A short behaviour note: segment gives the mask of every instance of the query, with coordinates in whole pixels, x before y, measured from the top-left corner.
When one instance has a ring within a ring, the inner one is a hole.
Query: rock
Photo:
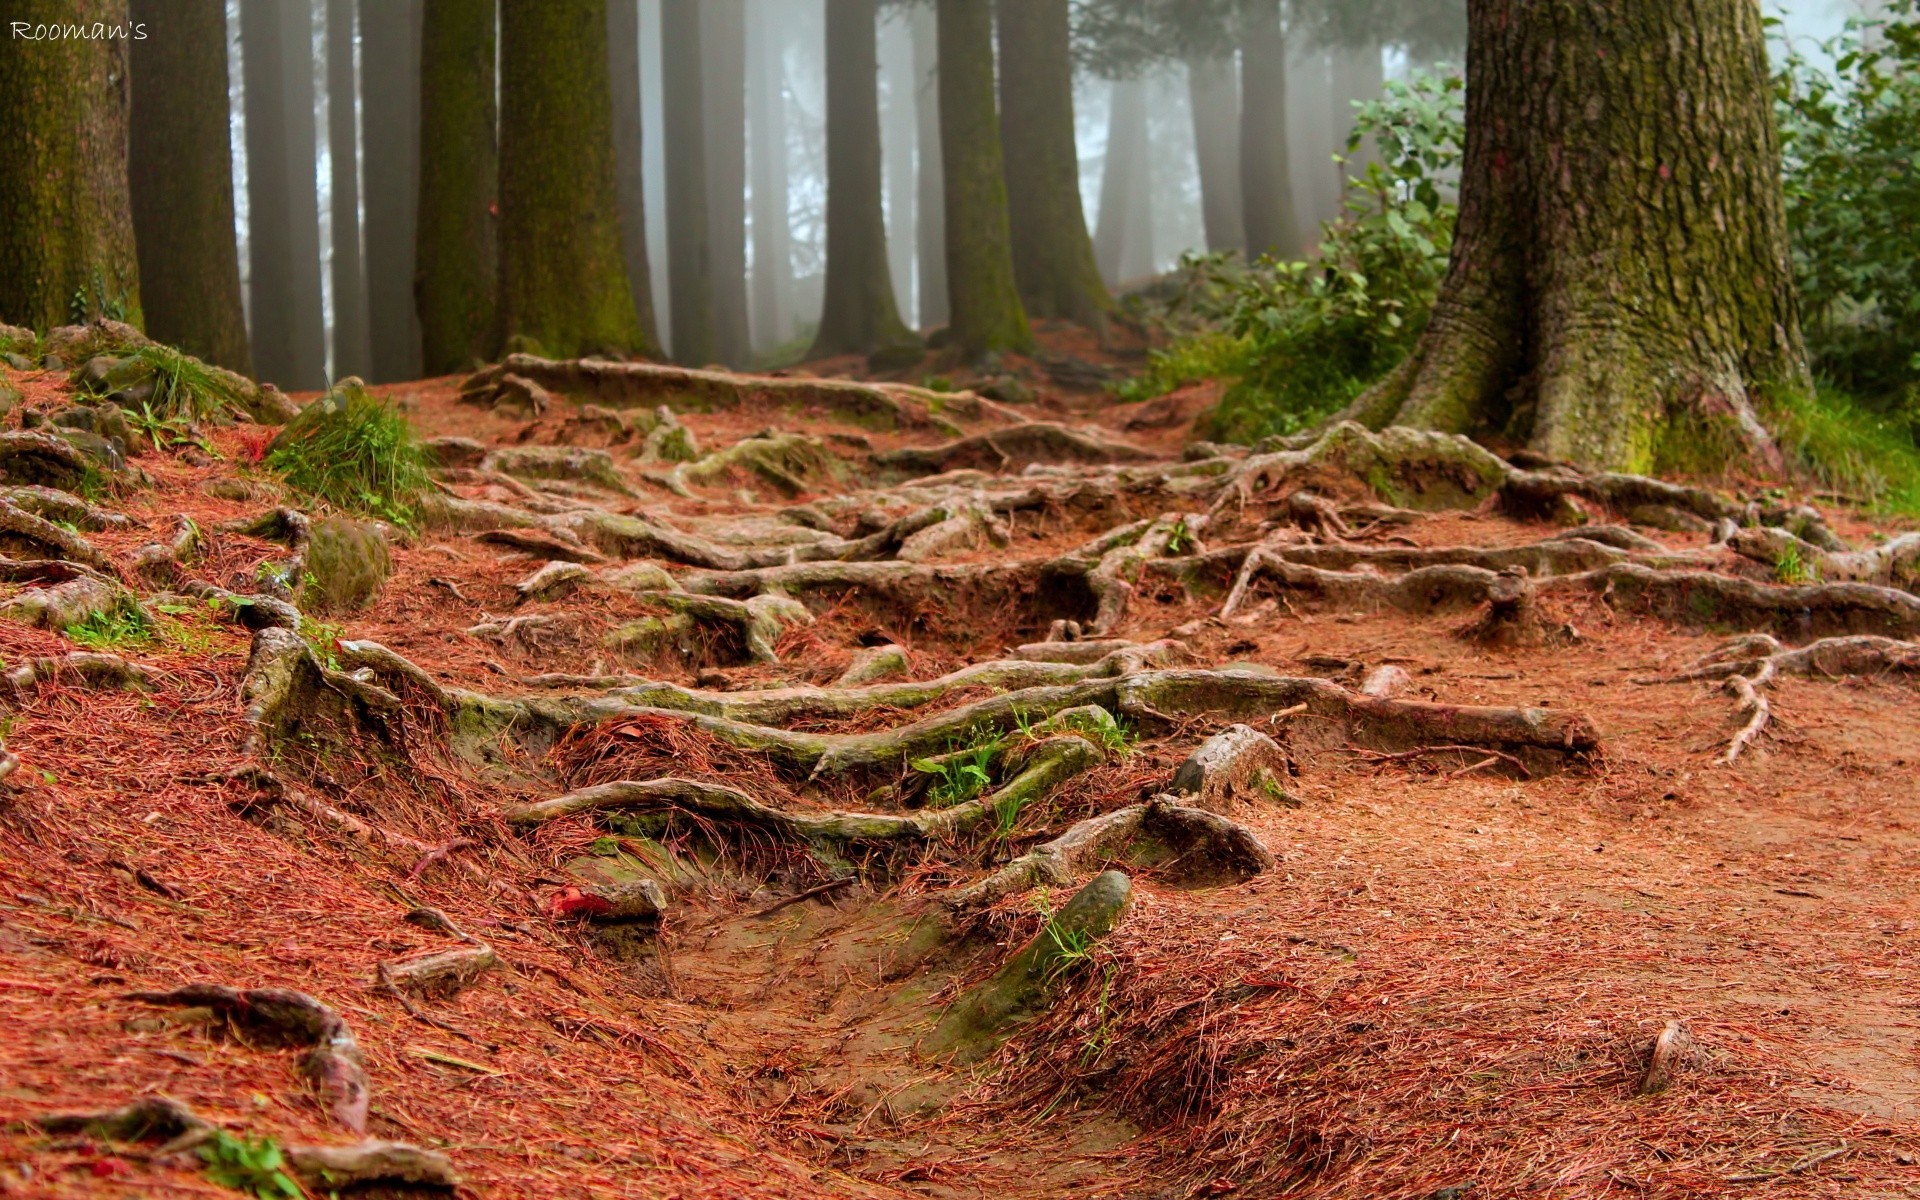
[[[1045,928],[988,978],[955,1002],[923,1045],[923,1053],[951,1056],[956,1063],[974,1062],[991,1052],[1014,1025],[1041,1013],[1076,965],[1085,960],[1091,945],[1112,931],[1123,918],[1131,900],[1131,881],[1125,873],[1108,869],[1086,884],[1049,920]]]
[[[70,444],[82,456],[98,467],[109,472],[118,472],[125,469],[125,448],[124,444],[88,430],[55,426],[54,435]]]
[[[37,342],[37,337],[31,329],[7,324],[0,324],[0,352],[4,352],[8,359],[10,365],[15,365],[17,369],[31,369],[31,362],[25,367],[20,367],[12,362],[12,358],[21,357],[23,351],[31,350]]]
[[[60,355],[48,353],[42,356],[39,362],[39,368],[44,371],[55,372],[63,372],[67,370],[67,363]]]
[[[11,351],[0,354],[0,361],[4,361],[9,367],[19,371],[33,371],[38,369],[34,360],[24,355]]]
[[[1396,695],[1412,686],[1413,680],[1404,669],[1396,665],[1387,664],[1376,668],[1368,674],[1360,689],[1363,694],[1385,698]]]
[[[551,601],[565,597],[593,579],[591,571],[581,564],[563,561],[549,561],[533,574],[515,586],[521,603]]]
[[[52,423],[64,437],[67,430],[78,430],[97,435],[116,445],[122,454],[131,448],[136,451],[142,443],[137,440],[124,412],[117,405],[103,404],[98,406],[75,405],[55,413],[52,418]]]
[[[99,319],[83,325],[72,325],[57,327],[49,331],[41,346],[46,355],[62,359],[62,365],[46,369],[66,369],[66,363],[81,362],[104,353],[123,354],[151,344],[151,340],[137,329],[126,323],[107,319]]]
[[[856,652],[850,665],[837,682],[837,686],[847,687],[867,684],[882,680],[909,677],[910,667],[907,651],[898,645],[888,644],[880,646],[864,648]]]
[[[640,452],[642,461],[657,463],[694,462],[702,455],[693,433],[680,422],[669,407],[662,405],[655,410],[656,424],[646,433]]]
[[[330,518],[314,521],[306,554],[305,577],[298,582],[301,607],[327,612],[349,612],[361,608],[377,595],[391,574],[391,558],[385,539],[377,525],[341,518]]]
[[[1170,784],[1170,791],[1194,796],[1194,806],[1212,812],[1229,812],[1235,802],[1283,801],[1287,796],[1283,782],[1288,776],[1288,762],[1284,750],[1268,736],[1244,724],[1237,724],[1207,740],[1176,769]]]
[[[113,355],[101,354],[88,359],[76,374],[73,382],[89,391],[102,392],[110,390],[108,384],[113,371],[121,365],[122,359]]]
[[[475,439],[453,436],[431,438],[423,443],[422,448],[431,466],[446,469],[478,467],[488,454],[487,448]]]
[[[1016,376],[1004,376],[979,385],[974,390],[981,396],[1006,404],[1031,404],[1035,396],[1033,389]]]

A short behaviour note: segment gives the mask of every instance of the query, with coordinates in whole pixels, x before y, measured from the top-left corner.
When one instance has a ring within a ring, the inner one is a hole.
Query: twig
[[[479,843],[473,839],[461,837],[453,839],[430,850],[419,859],[408,872],[406,877],[410,880],[417,879],[434,863],[446,861],[454,851],[476,847]]]
[[[1409,760],[1432,754],[1449,752],[1491,755],[1494,760],[1506,762],[1518,770],[1523,778],[1530,778],[1530,772],[1523,762],[1514,755],[1482,746],[1450,745],[1435,745],[1399,752],[1388,753],[1352,746],[1346,747],[1347,751],[1367,758],[1369,762],[1380,763]],[[1472,769],[1483,767],[1487,763],[1477,763]]]
[[[1742,751],[1758,738],[1770,719],[1770,703],[1756,691],[1755,683],[1744,676],[1736,674],[1728,677],[1724,687],[1740,699],[1739,711],[1751,714],[1746,724],[1733,738],[1721,760],[1724,765],[1733,765]],[[1761,674],[1762,683],[1771,673],[1771,664]]]
[[[435,577],[428,580],[429,586],[441,588],[463,603],[471,604],[472,602],[462,591],[457,583],[450,579]]]
[[[844,876],[786,898],[750,914],[751,919],[764,918],[795,904],[841,889],[851,884],[854,880],[854,876]]]
[[[1761,1172],[1729,1177],[1727,1183],[1747,1183],[1762,1182],[1802,1173],[1814,1166],[1840,1156],[1851,1148],[1844,1142],[1834,1148],[1805,1157],[1790,1165],[1777,1171]]]
[[[409,1016],[419,1022],[446,1032],[483,1048],[490,1052],[498,1052],[499,1045],[470,1034],[441,1019],[422,1011],[413,1004],[393,982],[388,972],[388,964],[384,962],[377,965],[377,975],[381,989],[396,999]]]
[[[1488,756],[1480,761],[1447,774],[1446,778],[1452,780],[1496,764],[1501,760],[1496,756]]]

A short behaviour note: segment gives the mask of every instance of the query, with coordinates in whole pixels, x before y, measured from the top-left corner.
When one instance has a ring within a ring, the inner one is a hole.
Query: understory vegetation
[[[1920,0],[1898,0],[1877,17],[1855,19],[1816,56],[1787,44],[1776,78],[1789,222],[1807,344],[1819,384],[1816,395],[1774,398],[1767,414],[1789,459],[1825,490],[1895,511],[1920,514],[1920,241],[1912,233],[1920,219]],[[1215,440],[1248,443],[1309,428],[1336,412],[1395,367],[1423,330],[1447,264],[1455,215],[1450,187],[1459,166],[1464,131],[1463,86],[1459,76],[1420,74],[1407,82],[1390,82],[1382,98],[1360,107],[1348,146],[1345,214],[1324,226],[1312,261],[1243,263],[1229,255],[1189,257],[1169,309],[1182,332],[1121,390],[1122,399],[1142,400],[1200,380],[1219,379],[1227,386],[1202,431]]]
[[[293,489],[340,509],[404,524],[412,523],[415,501],[430,485],[425,454],[410,424],[386,399],[376,397],[351,380],[336,387],[321,400],[309,405],[277,436],[265,454],[266,465],[280,474]]]

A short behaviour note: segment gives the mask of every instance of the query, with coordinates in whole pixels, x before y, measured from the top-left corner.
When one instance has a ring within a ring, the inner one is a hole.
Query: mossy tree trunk
[[[1252,258],[1267,252],[1290,258],[1302,252],[1304,240],[1293,200],[1287,133],[1286,96],[1286,39],[1281,22],[1280,0],[1240,0],[1242,62],[1240,166],[1246,253]]]
[[[501,11],[500,230],[500,319],[507,350],[530,346],[557,357],[649,351],[626,276],[615,179],[605,0],[504,0]]]
[[[913,340],[899,316],[889,268],[882,198],[881,144],[877,90],[876,0],[826,0],[828,197],[826,278],[822,314],[809,357],[868,352],[878,347]]]
[[[0,320],[44,330],[80,318],[110,314],[137,324],[141,321],[139,278],[127,176],[129,85],[128,40],[123,38],[10,40],[0,52],[0,112],[6,120],[4,167],[0,167]],[[19,0],[6,8],[6,21],[33,24],[102,23],[124,29],[129,21],[126,0]]]
[[[229,115],[226,14],[223,0],[132,0],[130,19],[149,28],[149,37],[132,42],[132,104],[128,170],[146,330],[152,337],[227,369],[249,374],[252,368],[240,282],[235,221]]]
[[[355,68],[355,0],[326,0],[326,68],[331,198],[330,204],[333,378],[355,376],[365,379],[371,368],[370,336],[359,200],[359,113],[357,75]]]
[[[1096,264],[1082,204],[1074,130],[1073,77],[1068,0],[1000,0],[998,7],[1000,130],[1004,153],[1013,258],[1021,300],[1030,316],[1068,319],[1101,330],[1112,304]]]
[[[669,304],[672,351],[675,361],[698,367],[718,361],[708,208],[702,45],[699,0],[661,0],[661,32],[664,103]]]
[[[999,351],[1031,351],[1033,341],[1014,275],[1002,152],[996,108],[992,0],[937,0],[940,124],[945,196],[945,240],[951,340],[968,359]]]
[[[747,285],[746,228],[745,0],[702,0],[701,11],[702,79],[706,152],[709,244],[711,253],[716,359],[730,367],[745,366],[752,354]]]
[[[1681,9],[1661,0],[1474,0],[1469,9],[1467,128],[1458,224],[1450,265],[1428,329],[1403,367],[1352,407],[1360,418],[1448,430],[1503,432],[1546,454],[1592,467],[1639,471],[1721,465],[1731,450],[1772,466],[1778,455],[1757,413],[1757,398],[1810,387],[1790,275],[1777,142],[1760,9],[1755,0],[1693,0]]]
[[[624,256],[630,290],[650,354],[657,355],[660,342],[653,297],[646,211],[640,51],[640,0],[608,0],[608,22],[610,89],[612,99],[616,181]]]
[[[433,375],[469,370],[491,356],[498,331],[496,296],[498,271],[495,205],[499,175],[495,101],[496,9],[494,0],[426,0],[421,43],[421,155],[415,298],[421,330],[423,369]]]
[[[248,295],[253,362],[259,378],[288,390],[324,388],[327,380],[317,201],[312,11],[306,0],[251,0],[240,8],[245,92],[249,249]]]
[[[421,153],[421,40],[424,21],[423,0],[360,0],[364,228],[363,234],[373,382],[417,379],[422,367],[422,333],[416,310],[415,283]]]

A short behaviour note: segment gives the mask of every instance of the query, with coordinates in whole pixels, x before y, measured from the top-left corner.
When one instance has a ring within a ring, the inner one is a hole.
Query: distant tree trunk
[[[1145,82],[1139,79],[1124,79],[1112,83],[1106,156],[1103,164],[1098,221],[1094,245],[1100,271],[1115,289],[1151,271],[1151,189]]]
[[[319,260],[311,11],[306,0],[250,0],[241,7],[246,109],[249,217],[249,282],[253,359],[258,377],[289,390],[311,390],[326,386],[325,337]]]
[[[992,0],[937,0],[940,121],[945,186],[946,254],[952,341],[968,359],[1003,350],[1030,351],[1034,344],[1014,277],[1006,188],[996,106]]]
[[[826,276],[822,314],[809,358],[867,352],[884,345],[906,342],[912,339],[898,315],[889,269],[882,199],[881,145],[877,103],[876,0],[826,0],[828,198]]]
[[[718,350],[708,209],[703,70],[699,0],[661,0],[667,182],[667,219],[672,347],[675,360],[698,366],[717,362]]]
[[[1304,241],[1293,203],[1287,142],[1286,99],[1286,42],[1280,22],[1280,0],[1239,0],[1242,32],[1240,164],[1246,251],[1251,258],[1267,252],[1291,257],[1302,249]]]
[[[496,204],[499,171],[496,137],[496,8],[494,0],[427,0],[421,41],[421,159],[415,295],[422,336],[422,367],[429,376],[468,370],[490,358],[498,336]]]
[[[501,7],[500,232],[500,318],[506,350],[526,348],[559,357],[648,351],[625,271],[615,175],[605,0],[505,0]]]
[[[1544,14],[1521,0],[1472,0],[1469,6],[1467,125],[1458,222],[1449,270],[1428,327],[1407,363],[1349,410],[1359,418],[1450,430],[1503,432],[1552,457],[1612,470],[1720,469],[1743,452],[1761,465],[1777,463],[1777,452],[1760,419],[1759,401],[1811,387],[1795,308],[1764,32],[1755,0],[1701,0],[1679,9],[1661,0],[1556,0]]]
[[[1374,160],[1377,150],[1370,138],[1349,155],[1345,148],[1357,117],[1355,105],[1380,99],[1384,89],[1384,73],[1381,44],[1369,43],[1355,47],[1338,47],[1332,53],[1332,118],[1334,144],[1349,161],[1345,169],[1346,178],[1353,179],[1364,173],[1367,163]]]
[[[335,377],[357,376],[364,378],[371,368],[366,286],[362,256],[358,167],[358,90],[355,66],[355,0],[326,0],[328,117],[331,177],[330,195],[331,271],[333,305],[332,370]]]
[[[880,73],[887,86],[881,109],[881,158],[884,175],[888,257],[894,294],[903,319],[910,329],[914,323],[908,311],[914,299],[913,267],[916,254],[915,227],[915,79],[911,30],[907,14],[896,10],[881,22],[879,40]]]
[[[417,203],[420,192],[420,42],[423,19],[421,0],[360,0],[365,223],[363,235],[367,266],[368,313],[372,354],[372,381],[387,382],[417,378],[422,371],[421,331],[415,305]]]
[[[140,290],[149,335],[212,363],[244,373],[252,372],[236,245],[224,0],[133,0],[129,19],[150,29],[148,38],[131,42],[132,104],[128,165],[135,242],[138,249]],[[163,38],[150,35],[162,27],[168,31]],[[0,267],[0,281],[14,273]]]
[[[792,287],[791,242],[788,214],[788,183],[784,75],[785,24],[775,7],[785,0],[758,0],[747,29],[752,67],[749,72],[748,95],[752,189],[753,266],[752,271],[752,329],[758,349],[781,345],[792,335],[791,291]]]
[[[1203,216],[1208,250],[1217,253],[1245,249],[1245,233],[1239,172],[1239,103],[1237,69],[1233,57],[1194,57],[1186,61],[1190,103],[1193,117],[1196,163],[1202,196]]]
[[[1068,319],[1101,330],[1113,305],[1096,266],[1081,199],[1074,124],[1073,79],[1068,0],[998,0],[1000,133],[1003,145],[1014,268],[1022,301],[1030,316]]]
[[[701,0],[702,79],[706,141],[708,223],[714,303],[715,341],[717,361],[736,367],[745,365],[751,356],[746,256],[745,27],[744,0]]]
[[[657,354],[660,341],[653,301],[646,212],[640,47],[640,14],[638,0],[608,0],[609,67],[616,180],[624,261],[630,290],[649,354]]]
[[[1295,212],[1303,243],[1315,242],[1321,224],[1336,217],[1339,208],[1340,178],[1333,156],[1344,148],[1334,141],[1331,63],[1325,50],[1304,37],[1289,42],[1286,112],[1290,178]]]
[[[945,191],[939,109],[937,18],[929,6],[915,6],[908,10],[913,46],[916,129],[916,248],[919,326],[929,330],[945,326],[949,322],[948,287],[945,253]]]

